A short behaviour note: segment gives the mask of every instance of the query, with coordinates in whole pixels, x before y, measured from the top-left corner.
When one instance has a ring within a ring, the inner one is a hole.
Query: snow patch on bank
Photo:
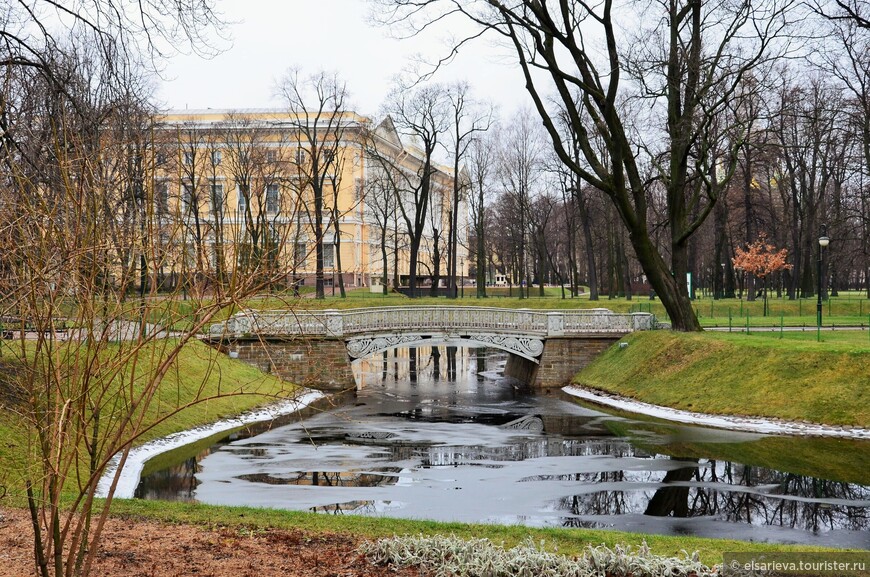
[[[715,415],[685,411],[645,403],[631,399],[592,391],[575,385],[570,385],[561,389],[566,393],[590,402],[630,412],[682,423],[740,431],[744,431],[767,434],[833,437],[870,440],[870,430],[856,427],[824,425],[759,418]]]
[[[133,498],[135,490],[139,483],[144,464],[151,458],[171,450],[247,424],[271,420],[300,410],[326,395],[319,391],[308,391],[294,398],[251,411],[238,416],[160,438],[131,449],[123,468],[119,473],[117,486],[114,494],[115,498]],[[98,484],[96,497],[106,497],[117,472],[120,455],[114,457]]]

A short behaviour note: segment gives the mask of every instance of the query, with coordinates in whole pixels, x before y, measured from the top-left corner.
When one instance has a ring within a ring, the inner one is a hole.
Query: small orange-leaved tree
[[[763,289],[763,302],[764,316],[768,315],[767,285],[768,279],[772,274],[784,270],[790,270],[793,266],[786,262],[788,255],[788,250],[784,248],[777,250],[775,246],[767,242],[766,234],[760,233],[758,238],[755,242],[748,244],[745,250],[740,248],[735,248],[735,257],[731,260],[735,269],[744,271],[761,280]]]

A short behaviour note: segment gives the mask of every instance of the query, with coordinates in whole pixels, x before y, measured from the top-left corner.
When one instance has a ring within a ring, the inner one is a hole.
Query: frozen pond
[[[312,416],[303,423],[283,426],[246,438],[243,434],[177,459],[178,465],[145,476],[137,491],[138,497],[193,500],[210,503],[453,521],[599,528],[870,549],[870,480],[867,476],[870,447],[866,441],[778,437],[701,428],[607,414],[578,404],[560,393],[534,394],[499,376],[506,357],[495,350],[440,348],[399,349],[358,364],[356,395],[341,407]]]

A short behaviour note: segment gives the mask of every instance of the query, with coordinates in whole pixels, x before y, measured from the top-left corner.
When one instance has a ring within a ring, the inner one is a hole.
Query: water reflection
[[[373,515],[382,514],[388,511],[402,508],[403,503],[394,501],[382,501],[363,500],[359,501],[352,501],[308,508],[310,512],[324,513],[338,515],[346,514],[357,515]]]
[[[246,481],[257,483],[263,483],[271,485],[299,485],[329,487],[341,487],[345,486],[358,487],[372,487],[395,484],[398,476],[383,473],[399,473],[401,468],[388,467],[379,469],[382,473],[366,472],[356,470],[344,471],[295,471],[280,476],[260,473],[241,475],[236,478]]]
[[[171,500],[189,502],[195,502],[195,490],[198,484],[195,475],[199,469],[198,461],[203,458],[210,451],[205,451],[185,459],[178,465],[157,471],[149,475],[142,480],[134,493],[135,498],[162,500]]]
[[[352,404],[311,417],[305,424],[282,427],[219,447],[199,462],[187,459],[176,477],[154,476],[143,483],[142,496],[167,499],[174,489],[177,497],[210,503],[278,507],[303,510],[475,522],[523,523],[542,526],[607,527],[654,533],[687,534],[870,549],[870,490],[868,486],[719,458],[721,453],[746,452],[772,441],[770,437],[640,421],[610,415],[576,405],[553,394],[535,395],[498,375],[505,362],[504,354],[480,349],[471,351],[446,347],[406,349],[380,354],[357,367],[359,388]],[[816,439],[774,439],[776,443],[787,442],[789,455],[800,455],[802,466],[823,472],[831,462],[830,446]],[[844,478],[860,478],[868,444],[851,444],[851,469],[837,466]]]
[[[820,479],[727,462],[710,461],[670,470],[663,476],[650,472],[629,472],[579,473],[561,476],[559,480],[569,480],[582,483],[584,491],[555,501],[555,509],[584,519],[583,526],[589,526],[588,517],[635,514],[681,518],[712,517],[730,522],[798,529],[814,533],[833,530],[869,531],[870,489],[857,485]],[[659,482],[662,486],[653,491],[645,489]],[[562,525],[575,526],[574,520],[565,519]]]

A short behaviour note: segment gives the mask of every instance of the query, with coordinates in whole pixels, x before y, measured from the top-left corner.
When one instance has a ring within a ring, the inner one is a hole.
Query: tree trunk
[[[649,236],[641,233],[629,235],[637,257],[652,287],[656,292],[669,316],[674,330],[683,331],[698,331],[702,330],[694,312],[691,302],[688,297],[685,282],[685,266],[679,267],[683,270],[675,270],[673,276],[653,244]],[[675,262],[679,262],[679,248],[675,253]],[[677,281],[682,278],[682,282]]]
[[[587,265],[587,281],[589,284],[589,301],[599,301],[598,278],[592,234],[592,227],[588,212],[585,207],[581,209],[581,219],[585,245],[585,250]]]
[[[438,286],[440,282],[440,261],[439,232],[437,229],[433,229],[433,271],[430,290],[430,296],[434,297],[438,297]],[[449,294],[451,291],[447,290]]]
[[[409,274],[409,298],[417,298],[417,262],[418,258],[420,241],[416,236],[412,236],[411,239],[410,249]]]
[[[341,254],[340,225],[337,213],[334,219],[334,232],[335,236],[334,243],[334,252],[335,250],[334,259],[335,267],[338,272],[338,279],[341,298],[346,298],[346,291],[343,279],[343,270],[341,262]]]
[[[388,280],[387,276],[388,274],[388,254],[386,245],[387,227],[386,220],[384,226],[381,230],[381,243],[382,269],[381,281],[382,287],[382,294],[387,296],[388,292],[387,288]]]

